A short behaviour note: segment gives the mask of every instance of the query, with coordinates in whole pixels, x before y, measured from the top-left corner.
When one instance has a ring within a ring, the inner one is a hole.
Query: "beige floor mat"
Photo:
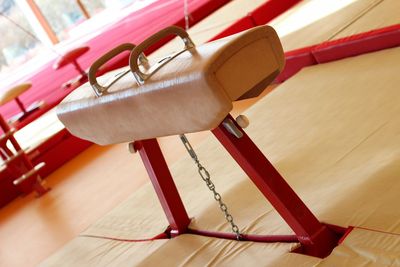
[[[400,94],[398,88],[400,77],[394,67],[400,60],[400,47],[362,56],[307,68],[280,86],[250,109],[246,114],[251,122],[247,132],[316,215],[323,221],[343,226],[354,225],[400,233],[400,210],[394,207],[400,185],[398,177],[400,170],[400,124],[398,115],[400,111]],[[214,137],[209,137],[198,149],[199,158],[210,171],[218,191],[220,191],[238,225],[245,233],[291,233],[289,228],[265,200]],[[167,224],[152,188],[148,185],[88,229],[84,234],[101,235],[122,238],[140,239],[152,237],[164,230]],[[170,168],[190,217],[194,217],[191,227],[212,230],[229,231],[229,227],[200,178],[190,158],[186,157]]]
[[[281,39],[285,51],[289,51],[309,46],[318,44],[325,41],[336,39],[367,31],[400,23],[400,10],[399,1],[395,0],[344,0],[334,1],[308,0],[300,3],[268,23],[276,29]]]
[[[329,257],[320,262],[316,267],[337,267],[335,266],[348,267],[360,266],[367,267],[400,266],[400,235],[390,233],[386,233],[362,229],[354,229],[341,245],[336,248]]]
[[[400,189],[400,99],[398,67],[400,60],[400,47],[377,52],[304,69],[261,100],[246,112],[251,122],[246,131],[310,208],[322,221],[345,226],[354,225],[392,233],[392,234],[372,233],[357,229],[324,261],[301,255],[287,253],[292,245],[262,244],[222,240],[186,235],[162,244],[157,242],[113,244],[114,241],[83,237],[76,238],[60,252],[46,261],[45,266],[60,266],[60,262],[66,266],[113,266],[155,266],[150,263],[184,266],[291,266],[338,266],[337,261],[342,266],[398,266],[398,236],[393,234],[400,234],[400,210],[397,206]],[[260,195],[244,174],[211,135],[197,150],[200,159],[209,170],[217,187],[239,226],[245,233],[289,233],[289,229],[272,208]],[[164,230],[167,224],[152,188],[148,185],[88,229],[84,234],[121,238],[138,239],[154,236]],[[229,226],[224,220],[211,196],[200,179],[190,158],[186,157],[172,167],[172,172],[189,214],[194,217],[190,227],[220,231],[229,231]]]
[[[127,267],[132,266],[136,266],[147,257],[153,253],[159,248],[167,242],[167,240],[162,240],[143,242],[124,242],[112,240],[86,237],[77,237],[68,243],[60,250],[44,261],[39,265],[42,267],[48,267],[52,266],[57,267],[89,267],[112,266],[122,266]]]
[[[343,38],[348,36],[365,32],[393,25],[400,24],[400,1],[396,0],[385,0],[380,2],[370,10],[364,14],[350,25],[344,28],[331,39],[336,39]]]

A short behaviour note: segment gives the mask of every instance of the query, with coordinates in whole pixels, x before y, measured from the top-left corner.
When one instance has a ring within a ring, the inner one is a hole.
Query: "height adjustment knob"
[[[249,119],[244,115],[239,115],[236,119],[237,124],[242,128],[245,128],[249,126]]]

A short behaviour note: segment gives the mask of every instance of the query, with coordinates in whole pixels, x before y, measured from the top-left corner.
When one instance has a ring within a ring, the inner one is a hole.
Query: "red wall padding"
[[[282,82],[288,79],[299,71],[304,67],[313,65],[342,59],[348,57],[354,56],[390,48],[400,46],[400,24],[386,27],[359,34],[354,35],[336,40],[323,42],[320,44],[296,50],[290,51],[285,53],[286,61],[285,67],[281,74],[276,79],[277,82]]]
[[[313,50],[315,46],[309,46],[311,47],[306,47],[304,48],[291,51],[285,53],[286,63],[285,61],[285,66],[283,70],[276,79],[275,81],[278,82],[282,82],[288,79],[299,71],[304,67],[313,65],[318,64],[312,53],[312,49]]]
[[[323,43],[315,47],[312,51],[313,54],[318,63],[323,63],[344,58],[389,48],[393,47],[400,46],[400,24],[399,24],[367,32]]]

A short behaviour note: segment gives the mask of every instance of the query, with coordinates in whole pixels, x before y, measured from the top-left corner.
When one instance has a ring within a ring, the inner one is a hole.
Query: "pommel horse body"
[[[279,39],[274,29],[268,26],[260,26],[244,32],[198,46],[195,46],[186,32],[178,27],[169,27],[150,37],[139,45],[123,44],[103,56],[95,62],[89,72],[89,82],[72,92],[57,108],[58,117],[72,134],[101,145],[129,142],[131,149],[139,152],[169,223],[168,234],[171,238],[178,235],[189,233],[222,238],[235,239],[235,234],[190,229],[190,220],[156,139],[158,137],[210,130],[246,173],[253,182],[291,228],[296,235],[273,236],[263,235],[240,234],[239,239],[258,242],[300,242],[298,252],[317,257],[326,257],[337,244],[345,229],[321,223],[307,207],[229,113],[232,109],[232,102],[257,96],[274,80],[284,67],[284,53]],[[150,62],[143,53],[147,48],[168,35],[177,35],[182,39],[184,46],[182,50],[155,62]],[[129,68],[120,71],[115,75],[108,74],[97,79],[95,75],[98,68],[117,54],[131,49]]]

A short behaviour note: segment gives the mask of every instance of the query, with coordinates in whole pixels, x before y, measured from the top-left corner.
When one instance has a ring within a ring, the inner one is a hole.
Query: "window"
[[[0,42],[0,72],[4,72],[23,63],[35,55],[42,47],[41,43],[36,38],[30,25],[25,17],[23,12],[19,9],[14,0],[0,0],[0,31],[1,35]]]
[[[46,19],[50,25],[52,29],[57,36],[60,41],[67,39],[69,36],[69,30],[70,30],[84,21],[86,18],[83,11],[78,4],[78,1],[64,0],[35,0],[36,3],[40,9],[43,15]],[[99,0],[90,0],[85,1],[79,1],[82,3],[83,7],[89,14],[89,15],[93,15],[104,9],[104,4]]]

